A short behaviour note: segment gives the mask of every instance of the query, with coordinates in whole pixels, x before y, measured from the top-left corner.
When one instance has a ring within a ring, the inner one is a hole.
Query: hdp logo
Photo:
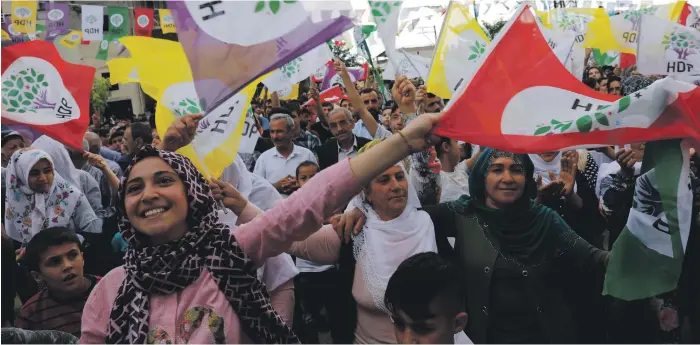
[[[32,10],[26,7],[17,7],[15,10],[15,15],[20,18],[28,18],[31,16],[32,12]]]
[[[97,22],[97,17],[93,15],[89,15],[86,19],[86,22],[89,24],[93,24]]]
[[[113,14],[110,18],[110,23],[115,27],[119,27],[124,21],[124,19],[122,15],[120,14]]]
[[[168,23],[168,24],[173,22],[173,19],[172,15],[167,15],[163,17],[163,21],[164,23]]]
[[[103,51],[104,50],[108,49],[109,42],[107,40],[103,40],[102,42],[101,40],[100,47]]]
[[[142,27],[146,27],[149,23],[150,21],[148,16],[143,14],[137,18],[137,24]]]
[[[56,21],[61,20],[64,16],[64,12],[61,10],[57,9],[53,9],[48,12],[47,17],[49,19],[52,21]]]

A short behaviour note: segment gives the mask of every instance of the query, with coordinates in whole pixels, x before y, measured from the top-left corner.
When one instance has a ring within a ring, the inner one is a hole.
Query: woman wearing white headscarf
[[[98,182],[88,173],[82,170],[76,169],[72,162],[69,154],[64,145],[50,137],[43,135],[35,140],[31,146],[42,150],[47,153],[52,157],[54,164],[54,169],[68,182],[80,190],[86,197],[95,214],[102,219],[104,216],[104,212],[102,204],[101,193]]]
[[[428,214],[421,210],[419,201],[404,169],[400,162],[372,180],[358,198],[367,218],[363,231],[356,235],[352,244],[353,254],[356,263],[352,288],[352,293],[357,305],[355,336],[355,343],[396,343],[394,328],[384,301],[384,295],[389,279],[402,261],[415,254],[425,252],[437,252],[434,226]],[[324,264],[336,264],[340,259],[342,241],[331,225],[326,225],[306,240],[293,244],[289,252],[298,257]],[[378,143],[379,139],[367,144],[360,150],[360,154]]]
[[[52,158],[48,153],[37,149],[29,149],[15,152],[11,158],[5,176],[6,190],[5,229],[9,237],[24,244],[28,243],[31,238],[39,232],[47,228],[60,226],[70,228],[78,233],[83,232],[99,233],[102,229],[102,223],[92,210],[84,194],[71,184],[66,182],[59,173],[55,170]]]

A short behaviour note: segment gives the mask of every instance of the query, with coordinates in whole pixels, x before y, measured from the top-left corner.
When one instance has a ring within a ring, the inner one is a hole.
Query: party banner
[[[63,34],[69,31],[69,5],[66,3],[50,2],[46,4],[47,8],[46,17],[46,24],[47,28],[45,41],[53,41],[58,35]]]
[[[589,24],[589,31],[586,35],[584,45],[588,47],[597,48],[603,51],[614,51],[625,53],[636,54],[636,49],[642,15],[653,15],[657,17],[677,22],[686,2],[682,1],[678,2],[665,5],[660,5],[647,7],[635,10],[630,10],[608,18],[598,18]]]
[[[469,82],[449,103],[435,133],[439,135],[484,146],[520,153],[554,151],[569,147],[588,145],[621,145],[625,143],[689,137],[700,140],[700,106],[700,88],[668,78],[656,82],[650,86],[620,98],[594,91],[568,72],[545,41],[528,6],[523,6],[515,17],[503,28],[496,41],[489,45],[479,69],[466,78]]]
[[[603,294],[627,301],[638,300],[656,296],[676,289],[681,275],[685,252],[692,221],[693,193],[691,188],[689,146],[680,140],[649,141],[645,148],[640,177],[636,178],[632,205],[625,228],[614,243],[605,275]]]
[[[152,36],[153,21],[154,13],[154,9],[146,8],[134,8],[135,23],[136,21],[135,30],[135,36]]]
[[[430,71],[431,59],[419,55],[402,52],[395,52],[394,56],[398,56],[398,61],[397,59],[398,66],[394,66],[391,60],[388,61],[386,66],[382,75],[382,79],[387,80],[395,80],[395,76],[404,75],[410,78],[422,78],[426,80]]]
[[[397,1],[375,1],[369,0],[368,2],[370,7],[371,13],[376,24],[377,31],[383,43],[388,60],[392,62],[394,66],[399,66],[400,57],[397,53],[396,48],[396,38],[398,34],[398,28],[399,16],[403,0]]]
[[[297,83],[290,87],[287,87],[281,90],[277,91],[280,100],[296,100],[299,96],[299,84]]]
[[[170,33],[176,33],[176,25],[174,17],[169,9],[159,9],[160,26],[163,34]]]
[[[477,62],[480,56],[484,54],[487,45],[490,41],[477,22],[471,15],[468,8],[456,2],[451,2],[446,13],[444,23],[437,42],[434,55],[426,85],[428,91],[444,99],[451,99],[452,95],[464,82],[464,77],[478,67]]]
[[[109,34],[113,39],[117,39],[121,37],[130,35],[130,20],[128,8],[124,7],[108,7],[107,10],[108,14],[109,26]]]
[[[103,39],[100,43],[96,57],[96,59],[103,60],[107,60],[108,56],[108,52],[111,40],[111,38],[109,34],[108,35],[104,35]]]
[[[343,99],[344,95],[342,90],[340,86],[335,86],[320,92],[319,97],[322,103],[325,102],[338,103]],[[316,104],[315,99],[310,99],[301,106],[311,106]]]
[[[336,1],[266,1],[250,2],[246,1],[210,2],[173,1],[168,4],[173,10],[178,30],[178,38],[187,56],[194,79],[198,95],[206,99],[206,111],[211,110],[255,80],[273,70],[278,68],[349,29],[353,26],[352,19],[345,15],[333,16],[338,8],[352,8],[348,0]]]
[[[71,147],[82,151],[82,141],[90,120],[89,99],[96,68],[68,63],[61,58],[53,43],[37,40],[18,45],[2,48],[2,118],[4,123],[15,124],[25,124]]]
[[[103,40],[103,25],[104,21],[103,12],[103,7],[94,5],[81,5],[82,29],[82,40],[87,41],[99,41]]]
[[[59,43],[69,49],[72,49],[76,47],[81,42],[82,38],[82,34],[80,31],[76,30],[72,30],[59,41]]]
[[[333,58],[333,54],[327,45],[322,44],[301,56],[294,59],[275,70],[263,81],[270,91],[279,91],[290,88],[294,85],[307,78],[319,68],[322,67]]]
[[[147,94],[158,101],[156,109],[156,127],[162,137],[172,122],[181,116],[204,113],[204,106],[197,94],[185,54],[178,42],[151,38],[150,37],[121,37],[120,42],[132,53],[132,58],[112,59],[107,64],[111,72],[118,76],[117,81],[137,79]],[[200,121],[196,136],[191,144],[176,151],[188,157],[206,177],[219,177],[224,168],[232,164],[242,140],[251,140],[257,131],[254,125],[245,121],[258,80],[217,107]],[[160,54],[152,53],[155,48]]]
[[[649,15],[643,15],[641,22],[639,32],[637,63],[637,68],[640,73],[647,75],[659,74],[664,75],[687,75],[700,74],[700,31],[690,27]]]
[[[12,1],[11,6],[11,21],[15,32],[20,33],[34,33],[36,30],[37,8],[37,0],[31,1]]]
[[[698,13],[698,9],[690,4],[686,3],[679,19],[679,23],[689,27],[695,28],[696,30],[700,30],[700,13]]]
[[[320,90],[325,90],[331,88],[337,84],[343,86],[345,86],[341,76],[336,73],[333,66],[333,62],[328,62],[326,65],[326,72],[323,79]],[[366,80],[369,74],[369,66],[366,61],[362,66],[356,67],[348,67],[347,69],[351,79],[354,83]]]

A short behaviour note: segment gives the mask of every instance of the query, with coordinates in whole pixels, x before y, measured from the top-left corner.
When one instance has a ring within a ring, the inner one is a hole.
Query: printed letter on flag
[[[103,38],[103,22],[104,24],[103,10],[103,6],[87,5],[82,5],[81,9],[82,11],[82,41],[101,41]]]
[[[69,13],[69,8],[68,4],[64,3],[50,2],[52,3],[46,3],[47,7],[46,18],[47,16],[47,22],[46,41],[53,41],[58,35],[63,34],[69,31],[68,25]]]
[[[700,75],[700,31],[674,22],[649,15],[642,16],[639,36],[637,62],[637,68],[640,73],[647,75],[657,74],[662,75],[685,76]]]
[[[178,38],[188,58],[198,95],[205,98],[206,111],[213,109],[254,80],[294,59],[352,27],[352,20],[346,16],[332,17],[334,8],[350,5],[348,1],[233,1],[223,2],[185,1],[170,1],[169,5],[173,11],[178,29]]]
[[[676,289],[681,272],[692,219],[693,194],[691,189],[690,172],[689,146],[679,140],[647,142],[642,163],[642,175],[636,179],[633,203],[624,229],[613,245],[605,277],[603,294],[629,301],[653,297]]]
[[[96,68],[80,65],[70,64],[61,59],[53,43],[42,41],[32,41],[23,44],[2,48],[2,120],[12,124],[24,124],[45,134],[69,146],[82,151],[82,140],[90,121],[89,100]]]
[[[109,33],[112,39],[116,39],[120,37],[130,35],[130,18],[128,8],[124,7],[108,7]]]
[[[169,9],[159,9],[160,26],[163,33],[176,33],[176,26],[174,17]]]
[[[70,32],[59,41],[59,44],[63,45],[69,49],[73,49],[74,48],[81,42],[82,38],[81,36],[82,36],[81,32],[76,30],[73,30]]]
[[[11,20],[15,32],[20,33],[25,33],[30,34],[36,32],[37,6],[37,0],[31,1],[12,1],[11,10]]]
[[[700,123],[696,120],[700,114],[700,89],[692,85],[666,78],[650,86],[619,99],[613,96],[599,93],[587,87],[565,69],[546,42],[526,5],[502,30],[503,34],[487,48],[482,66],[471,76],[464,78],[470,81],[450,102],[435,132],[440,135],[484,146],[522,153],[553,151],[568,147],[599,144],[619,145],[634,142],[687,137],[700,138]]]
[[[427,91],[431,92],[444,99],[450,99],[455,91],[467,81],[463,78],[471,73],[478,67],[476,63],[480,56],[484,54],[489,40],[477,22],[469,13],[469,9],[455,2],[451,2],[445,17],[445,21],[439,36],[426,85]]]
[[[145,8],[135,8],[134,11],[135,21],[136,23],[135,28],[135,32],[136,36],[151,36],[152,32],[154,11],[153,9]]]

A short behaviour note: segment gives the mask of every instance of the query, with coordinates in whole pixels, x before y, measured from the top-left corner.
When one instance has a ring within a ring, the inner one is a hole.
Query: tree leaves
[[[262,11],[265,7],[265,1],[259,1],[256,3],[255,12],[256,13]]]
[[[21,79],[18,79],[16,84],[17,88],[21,89],[22,88],[24,87],[24,83],[23,79],[19,78]]]
[[[34,83],[35,81],[35,79],[34,78],[30,76],[27,76],[24,78],[26,82],[30,83]]]
[[[592,128],[593,123],[592,119],[590,115],[585,115],[580,118],[576,120],[576,125],[579,131],[580,132],[584,133],[589,132]]]
[[[34,68],[31,68],[31,71],[30,69],[32,77],[36,77],[37,74]]]
[[[602,125],[607,126],[609,126],[609,121],[605,114],[601,113],[595,113],[595,117],[597,122]]]
[[[276,0],[271,0],[269,3],[270,10],[271,10],[273,14],[277,14],[280,8],[280,1]]]
[[[18,101],[14,100],[10,100],[9,103],[10,101],[10,105],[12,105],[14,107],[19,107],[20,105],[20,103]]]
[[[44,81],[45,75],[43,74],[39,74],[37,77],[37,82],[41,82]]]
[[[8,92],[7,96],[11,97],[15,97],[19,94],[19,90],[15,89],[13,89]]]
[[[35,98],[33,93],[29,92],[24,92],[24,95],[27,99],[32,100]]]
[[[535,132],[534,135],[540,135],[548,133],[551,128],[551,126],[541,126],[543,127],[539,127]]]
[[[629,107],[631,100],[629,96],[625,96],[618,101],[619,108],[618,112],[621,112],[625,110]]]
[[[3,82],[3,85],[7,87],[14,87],[14,83],[11,81],[9,80],[7,80]]]

